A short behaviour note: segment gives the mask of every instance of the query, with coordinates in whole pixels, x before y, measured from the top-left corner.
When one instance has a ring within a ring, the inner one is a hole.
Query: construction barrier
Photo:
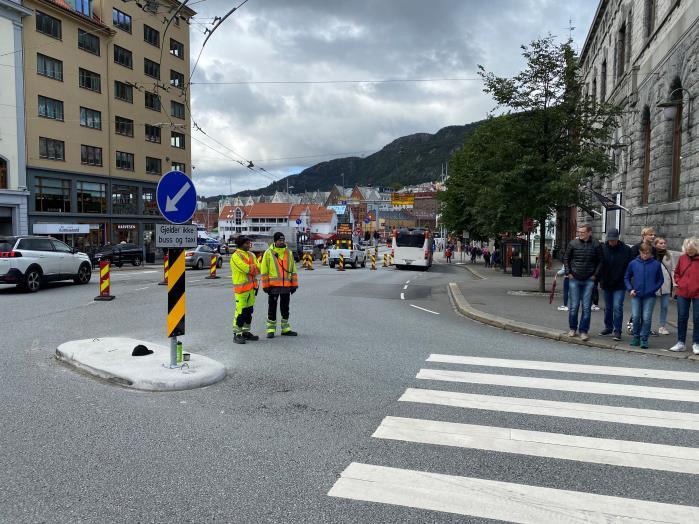
[[[323,266],[327,266],[328,264],[328,254],[327,252],[323,252],[322,257],[322,264]]]
[[[110,301],[116,297],[110,294],[110,261],[100,261],[100,282],[99,295],[94,298],[95,301]]]
[[[387,259],[388,261],[388,256],[385,252],[384,254],[383,257],[383,263],[382,267],[388,267],[388,266]]]
[[[217,279],[219,278],[216,273],[218,264],[218,256],[214,254],[214,255],[211,256],[210,265],[210,275],[207,277],[204,278],[211,279]]]
[[[389,253],[389,266],[393,266],[394,265],[393,260],[394,262],[394,256],[392,252],[390,255]]]
[[[376,270],[376,254],[372,254],[371,257],[371,270]]]
[[[159,285],[167,285],[168,283],[169,261],[169,257],[168,253],[164,253],[164,277],[163,281],[159,282]]]
[[[308,254],[304,254],[303,257],[303,265],[305,270],[314,270],[312,263],[312,255]]]
[[[339,258],[338,271],[345,271],[344,266],[344,255],[340,253]]]
[[[168,304],[167,327],[167,336],[170,338],[180,336],[185,334],[185,314],[186,310],[185,277],[185,252],[182,248],[168,249],[172,259],[172,265],[168,281]]]

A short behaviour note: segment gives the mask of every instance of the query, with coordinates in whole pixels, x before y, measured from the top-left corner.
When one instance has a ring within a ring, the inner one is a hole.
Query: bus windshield
[[[400,231],[396,237],[396,247],[402,247],[423,248],[425,245],[425,236],[423,231],[407,232],[409,231]]]

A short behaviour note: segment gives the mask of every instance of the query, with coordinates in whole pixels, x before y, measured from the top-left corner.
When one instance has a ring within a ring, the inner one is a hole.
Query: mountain
[[[460,126],[449,126],[441,129],[435,134],[419,133],[398,138],[377,152],[364,158],[358,157],[346,157],[323,162],[310,167],[298,174],[283,178],[261,189],[243,191],[236,195],[248,195],[272,194],[276,191],[285,191],[287,186],[287,177],[295,193],[318,190],[329,191],[333,184],[343,185],[343,173],[345,186],[350,187],[355,185],[381,187],[412,185],[437,180],[441,176],[442,164],[446,163],[455,151],[463,147],[466,137],[473,133],[480,124],[480,121]]]

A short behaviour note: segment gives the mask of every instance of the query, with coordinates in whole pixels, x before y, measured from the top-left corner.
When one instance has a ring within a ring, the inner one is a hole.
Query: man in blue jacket
[[[626,271],[624,279],[625,285],[632,299],[633,337],[630,346],[639,346],[644,349],[648,348],[648,338],[650,331],[653,310],[655,302],[655,294],[662,286],[664,280],[660,263],[653,258],[651,246],[643,242],[639,247],[639,256],[630,263]]]

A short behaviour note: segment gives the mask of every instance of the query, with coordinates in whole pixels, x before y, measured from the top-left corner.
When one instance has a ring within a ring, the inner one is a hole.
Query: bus
[[[402,228],[394,231],[394,240],[392,248],[393,261],[395,265],[396,269],[405,269],[414,268],[425,271],[431,267],[433,259],[432,244],[431,235],[429,229],[421,228]]]

